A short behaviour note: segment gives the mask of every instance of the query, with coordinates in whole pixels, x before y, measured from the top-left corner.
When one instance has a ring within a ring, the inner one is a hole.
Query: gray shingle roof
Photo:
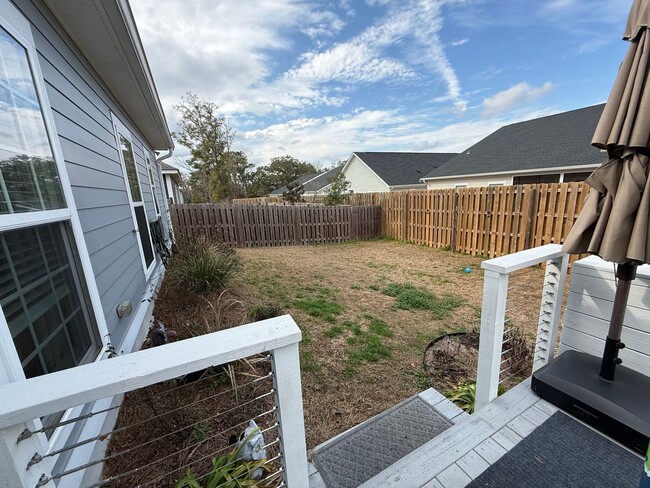
[[[301,176],[301,177],[294,181],[296,182],[303,185],[310,180],[314,178],[320,174],[318,173],[312,173],[310,174]],[[272,195],[281,195],[285,192],[286,192],[288,187],[284,186],[274,190],[269,194]]]
[[[320,173],[314,173],[302,176],[295,181],[303,185],[304,192],[315,192],[320,190],[330,184],[330,180],[340,172],[343,166],[338,166],[330,170]],[[277,189],[270,193],[270,195],[281,195],[287,191],[287,186],[282,187]]]
[[[508,172],[531,169],[600,164],[606,156],[590,144],[594,132],[604,106],[601,104],[589,107],[504,126],[429,173],[424,178],[429,178],[488,173]]]
[[[163,162],[161,162],[161,169],[164,171],[179,171],[179,169],[175,167],[170,165]]]
[[[318,175],[304,184],[304,188],[305,192],[313,192],[318,191],[322,189],[330,184],[332,178],[336,176],[342,170],[342,166],[338,166]]]
[[[387,184],[391,186],[419,184],[421,178],[456,155],[456,153],[420,153],[398,152],[355,152],[356,155],[365,163]]]

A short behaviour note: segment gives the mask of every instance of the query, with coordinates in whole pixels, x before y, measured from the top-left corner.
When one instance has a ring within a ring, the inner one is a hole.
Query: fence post
[[[238,247],[244,247],[246,244],[245,235],[243,225],[243,205],[233,205],[229,207],[231,207],[233,211],[234,221],[235,219],[235,233]]]
[[[451,219],[451,232],[450,247],[452,252],[456,251],[457,228],[458,208],[458,204],[459,194],[457,190],[454,190],[452,198]]]
[[[299,246],[302,242],[302,230],[300,212],[300,207],[293,205],[294,227],[294,243]]]
[[[489,403],[498,396],[498,388],[506,306],[508,282],[508,274],[485,269],[479,343],[479,351],[476,387],[475,412]]]
[[[546,364],[554,355],[557,339],[565,284],[570,255],[565,254],[552,260],[547,261],[540,309],[540,317],[534,354],[533,372]]]
[[[297,342],[276,349],[272,352],[274,379],[274,384],[276,391],[279,438],[280,438],[285,485],[290,488],[308,488],[309,484],[308,480],[307,457],[303,413],[303,408],[300,373],[299,348]]]
[[[402,230],[401,228],[402,236],[402,240],[408,241],[409,209],[409,196],[410,191],[404,191],[403,194],[402,219]]]

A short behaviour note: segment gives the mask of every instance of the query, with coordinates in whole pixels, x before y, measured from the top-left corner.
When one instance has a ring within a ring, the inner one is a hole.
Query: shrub
[[[450,392],[447,393],[447,397],[460,408],[469,414],[473,413],[475,408],[476,392],[476,385],[474,381],[465,381],[459,385]],[[502,384],[499,384],[498,389],[498,395],[504,394],[505,390]]]
[[[234,250],[224,245],[213,242],[202,236],[185,242],[179,246],[179,251],[174,257],[169,269],[170,280],[175,287],[190,290],[200,295],[217,289],[223,286],[239,268],[240,261]]]
[[[346,179],[344,173],[339,173],[329,180],[330,186],[324,201],[325,205],[331,206],[332,205],[340,205],[344,203],[346,199],[352,192],[350,188],[351,183]]]

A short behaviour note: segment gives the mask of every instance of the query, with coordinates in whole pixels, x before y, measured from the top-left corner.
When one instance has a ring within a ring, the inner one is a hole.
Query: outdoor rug
[[[638,488],[643,465],[642,459],[563,413],[557,412],[547,420],[471,483],[468,487],[557,488],[565,487],[578,488],[594,488],[598,487],[617,488]]]
[[[315,449],[312,456],[315,465],[328,488],[355,488],[380,472],[407,454],[450,427],[452,423],[419,397],[415,396],[389,409],[359,426],[335,438],[325,446]]]

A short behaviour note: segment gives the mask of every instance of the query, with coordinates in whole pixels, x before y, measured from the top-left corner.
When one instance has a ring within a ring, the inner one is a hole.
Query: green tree
[[[330,179],[330,186],[324,201],[325,205],[339,205],[345,203],[346,197],[352,193],[350,189],[351,183],[347,180],[342,172],[340,172],[331,178]]]
[[[181,144],[190,150],[190,156],[188,164],[193,173],[188,181],[193,187],[193,199],[197,201],[211,202],[233,197],[234,185],[232,178],[233,172],[229,164],[230,149],[234,136],[234,132],[227,122],[225,118],[218,113],[219,106],[214,103],[200,98],[196,95],[188,92],[174,108],[180,115],[177,131],[173,133],[174,138]]]
[[[292,204],[294,204],[302,201],[302,196],[304,193],[304,189],[303,185],[298,183],[296,180],[287,184],[287,191],[283,192],[283,196],[284,200]]]
[[[283,186],[286,186],[304,175],[317,172],[316,168],[313,164],[299,160],[289,155],[272,158],[270,164],[258,167],[252,178],[251,189],[251,194],[255,196],[260,196],[267,195],[274,190]]]

